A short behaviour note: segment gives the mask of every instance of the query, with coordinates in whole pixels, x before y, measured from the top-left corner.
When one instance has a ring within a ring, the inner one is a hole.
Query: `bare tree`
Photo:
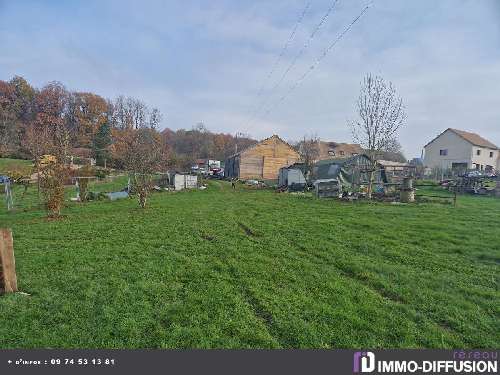
[[[139,129],[147,127],[146,126],[147,107],[144,102],[138,99],[129,98],[130,102],[131,110],[134,126],[135,129]]]
[[[161,122],[163,117],[159,109],[157,108],[152,108],[152,109],[149,114],[149,127],[152,129],[158,129],[159,125]]]
[[[151,129],[140,129],[134,132],[133,136],[128,139],[125,154],[125,165],[130,174],[132,180],[133,190],[138,194],[139,203],[142,208],[146,208],[147,198],[152,186],[153,174],[157,171],[161,164],[163,155],[162,150],[162,142],[159,133]]]
[[[386,82],[381,76],[374,76],[367,74],[362,82],[360,94],[357,103],[357,108],[359,119],[350,123],[354,141],[362,146],[366,151],[371,160],[371,167],[369,174],[368,198],[370,199],[372,194],[373,178],[374,171],[376,170],[377,161],[382,153],[386,151],[392,151],[397,145],[397,133],[406,120],[406,114],[402,99],[396,94],[396,90],[391,82]]]
[[[320,149],[320,139],[315,134],[310,136],[304,136],[298,146],[298,151],[301,157],[301,161],[304,163],[306,170],[306,174],[309,174],[312,170],[313,165],[319,157]]]

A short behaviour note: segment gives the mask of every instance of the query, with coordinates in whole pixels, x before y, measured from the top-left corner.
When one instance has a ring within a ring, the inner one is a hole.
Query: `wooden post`
[[[10,229],[6,229],[2,228],[0,231],[0,293],[6,293],[17,292],[17,280],[15,268],[14,250],[13,247],[12,231]]]

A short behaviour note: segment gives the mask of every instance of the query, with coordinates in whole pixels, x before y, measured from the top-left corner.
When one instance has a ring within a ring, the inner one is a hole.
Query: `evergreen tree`
[[[93,152],[93,156],[96,160],[97,164],[102,166],[105,165],[105,161],[110,158],[110,154],[109,147],[112,142],[111,132],[111,128],[107,122],[100,126],[94,137],[92,146]]]

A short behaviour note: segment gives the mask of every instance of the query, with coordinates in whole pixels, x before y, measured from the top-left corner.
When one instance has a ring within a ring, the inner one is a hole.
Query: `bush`
[[[95,176],[99,179],[101,180],[106,178],[111,173],[110,170],[106,169],[97,169],[95,172]]]
[[[95,192],[89,191],[87,194],[87,199],[88,201],[99,200],[104,200],[108,199],[106,193],[100,192]]]
[[[92,166],[88,165],[86,165],[78,170],[78,176],[79,193],[80,199],[81,202],[85,202],[87,199],[87,195],[88,185],[91,179],[88,177],[92,177],[96,175],[96,171]]]
[[[67,168],[57,163],[51,164],[44,167],[40,170],[40,186],[45,202],[45,206],[48,212],[48,217],[59,217],[60,215],[64,199],[64,182],[67,172]]]

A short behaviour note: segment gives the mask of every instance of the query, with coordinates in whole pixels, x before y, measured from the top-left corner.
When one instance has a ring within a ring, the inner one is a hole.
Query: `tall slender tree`
[[[371,168],[369,172],[368,199],[372,196],[374,173],[377,165],[377,161],[384,151],[392,151],[395,147],[397,143],[398,133],[399,129],[404,125],[406,118],[406,114],[402,99],[397,95],[396,90],[392,82],[386,82],[382,77],[367,74],[364,79],[361,85],[361,89],[357,104],[358,119],[350,123],[353,138],[355,142],[360,144],[366,151],[371,161]]]

